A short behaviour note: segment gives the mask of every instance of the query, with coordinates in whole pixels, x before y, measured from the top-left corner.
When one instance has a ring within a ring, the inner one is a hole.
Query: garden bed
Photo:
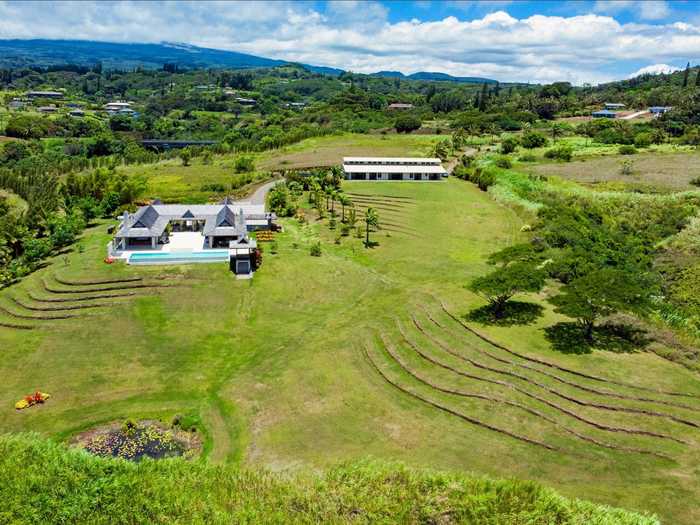
[[[149,420],[139,421],[128,420],[121,422],[113,422],[106,425],[89,430],[78,435],[73,439],[71,444],[84,449],[92,454],[104,457],[116,457],[133,461],[139,461],[144,458],[159,459],[182,456],[189,458],[198,455],[202,448],[202,441],[200,435],[194,430],[186,431],[177,426],[169,427],[161,422]]]

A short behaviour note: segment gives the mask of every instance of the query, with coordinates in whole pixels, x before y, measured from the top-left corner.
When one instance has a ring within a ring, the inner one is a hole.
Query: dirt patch
[[[202,440],[198,433],[185,431],[177,427],[168,427],[159,421],[147,420],[135,422],[131,420],[121,422],[115,422],[83,432],[71,440],[71,445],[84,449],[93,454],[104,457],[116,457],[133,461],[138,461],[146,457],[153,459],[160,459],[179,456],[190,458],[200,454],[202,447]]]
[[[622,183],[632,189],[644,189],[666,191],[680,191],[698,189],[689,183],[700,176],[700,153],[671,153],[663,154],[642,153],[628,156],[614,155],[565,163],[557,163],[534,165],[527,170],[542,175],[555,175],[591,186],[602,185],[613,182]],[[626,160],[632,160],[632,173],[624,176],[621,171],[622,162]]]

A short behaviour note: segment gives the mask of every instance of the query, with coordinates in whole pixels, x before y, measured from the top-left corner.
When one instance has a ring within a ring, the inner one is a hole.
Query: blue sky
[[[92,0],[47,2],[0,0],[0,38],[60,38],[126,42],[180,42],[368,73],[383,70],[397,70],[408,74],[417,71],[440,71],[456,75],[489,77],[503,81],[596,83],[625,78],[642,71],[665,71],[700,62],[700,2],[692,1],[639,0],[534,2],[518,1],[317,1],[179,1]]]

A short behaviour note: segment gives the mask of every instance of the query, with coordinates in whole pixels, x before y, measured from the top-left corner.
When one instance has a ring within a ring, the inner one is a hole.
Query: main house
[[[273,213],[266,212],[263,204],[229,201],[228,199],[219,204],[211,205],[153,204],[139,208],[134,214],[125,213],[116,231],[113,247],[115,251],[126,251],[150,249],[156,249],[168,243],[172,232],[200,232],[202,237],[201,249],[220,248],[229,248],[231,242],[246,239],[248,231],[272,228],[272,224],[276,217]]]
[[[343,157],[343,170],[345,178],[349,180],[396,181],[433,181],[440,180],[448,175],[446,170],[442,167],[441,160],[436,158],[388,157]]]

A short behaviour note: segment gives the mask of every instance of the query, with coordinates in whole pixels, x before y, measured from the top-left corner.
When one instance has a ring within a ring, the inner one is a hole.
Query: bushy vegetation
[[[537,219],[531,228],[533,241],[524,247],[516,246],[493,255],[492,261],[507,261],[489,275],[475,279],[470,285],[472,290],[488,297],[495,314],[502,312],[505,302],[518,291],[538,291],[542,285],[536,286],[532,278],[543,270],[549,278],[559,281],[558,293],[549,299],[559,312],[579,320],[584,338],[593,341],[595,322],[618,312],[625,312],[643,316],[661,312],[662,297],[695,319],[694,303],[687,300],[687,292],[692,286],[682,284],[693,280],[684,268],[668,262],[660,267],[656,262],[664,253],[658,246],[667,239],[689,239],[693,235],[687,230],[698,221],[690,221],[700,208],[700,196],[691,192],[661,196],[626,193],[591,192],[575,186],[559,187],[515,171],[496,171],[478,167],[468,168],[460,167],[455,174],[478,185],[503,201],[536,213]],[[485,181],[483,173],[490,173]]]
[[[453,522],[558,524],[606,523],[624,525],[651,525],[659,523],[656,519],[578,500],[567,499],[532,482],[505,481],[410,469],[400,465],[371,462],[350,463],[336,467],[321,475],[297,474],[291,477],[179,459],[133,463],[122,460],[97,458],[81,451],[71,450],[33,435],[0,436],[0,494],[3,504],[0,508],[0,521],[7,523],[57,523],[92,524],[165,523],[379,523],[439,522],[447,516]]]

